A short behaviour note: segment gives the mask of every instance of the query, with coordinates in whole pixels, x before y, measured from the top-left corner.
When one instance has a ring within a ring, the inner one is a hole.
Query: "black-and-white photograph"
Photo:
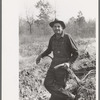
[[[97,84],[97,78],[96,76],[98,67],[97,64],[97,42],[98,38],[97,25],[97,10],[98,0],[20,0],[19,5],[19,19],[18,17],[19,25],[19,30],[18,34],[19,38],[19,74],[19,100],[96,100],[97,98]]]

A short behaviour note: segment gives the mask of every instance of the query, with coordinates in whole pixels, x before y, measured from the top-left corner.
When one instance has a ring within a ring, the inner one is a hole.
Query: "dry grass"
[[[50,65],[51,59],[47,57],[43,59],[42,60],[39,65],[36,65],[35,62],[37,56],[46,49],[48,43],[48,39],[50,38],[37,38],[37,39],[31,36],[28,37],[26,36],[22,37],[20,37],[19,60],[19,94],[20,100],[49,100],[50,95],[44,87],[43,85],[44,79],[46,75],[46,73]],[[79,54],[80,54],[78,58],[74,64],[73,69],[76,70],[87,67],[96,67],[95,63],[96,61],[96,50],[95,43],[96,45],[95,39],[91,38],[92,39],[88,38],[89,39],[80,39],[76,40],[77,45],[79,49]],[[92,82],[95,90],[95,80],[93,79],[88,79],[87,84],[87,86]],[[87,51],[88,52],[90,57],[88,59],[87,55]],[[86,99],[89,100],[96,100],[92,98],[93,99]],[[87,48],[86,46],[87,44]],[[94,78],[93,76],[92,78]],[[92,86],[91,88],[93,88]]]

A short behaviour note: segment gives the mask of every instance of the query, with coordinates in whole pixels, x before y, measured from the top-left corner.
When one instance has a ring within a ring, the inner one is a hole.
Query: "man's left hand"
[[[64,66],[65,68],[67,66],[68,67],[71,65],[69,63],[65,63]]]

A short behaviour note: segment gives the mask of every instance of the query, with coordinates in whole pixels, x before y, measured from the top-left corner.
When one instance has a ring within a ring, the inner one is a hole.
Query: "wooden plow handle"
[[[91,70],[81,79],[78,78],[70,67],[67,66],[67,63],[63,63],[61,64],[60,64],[54,67],[54,69],[61,68],[59,67],[64,67],[70,74],[72,79],[74,79],[80,87],[81,84],[82,86],[82,84],[87,77],[91,74],[95,74],[97,72],[95,70]]]
[[[60,64],[54,67],[54,69],[56,69],[60,67],[63,67],[70,73],[71,77],[72,78],[79,84],[81,80],[77,77],[70,67],[67,66],[67,63],[64,63]]]

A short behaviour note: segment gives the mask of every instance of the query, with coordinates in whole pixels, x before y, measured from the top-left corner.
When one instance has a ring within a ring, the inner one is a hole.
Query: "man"
[[[75,61],[78,56],[78,50],[72,38],[68,34],[64,33],[65,26],[64,22],[56,19],[54,21],[49,24],[52,29],[53,29],[54,33],[54,34],[50,39],[49,44],[47,50],[45,50],[42,54],[37,57],[36,61],[37,65],[43,57],[47,56],[52,52],[53,52],[53,56],[54,56],[52,60],[51,65],[47,73],[47,75],[44,82],[44,85],[49,92],[51,93],[51,97],[50,100],[73,100],[71,99],[70,98],[70,97],[64,94],[63,94],[62,90],[63,91],[66,85],[66,83],[68,76],[68,72],[63,68],[54,69],[55,66],[59,64],[66,63],[67,63],[67,66],[69,66]]]

